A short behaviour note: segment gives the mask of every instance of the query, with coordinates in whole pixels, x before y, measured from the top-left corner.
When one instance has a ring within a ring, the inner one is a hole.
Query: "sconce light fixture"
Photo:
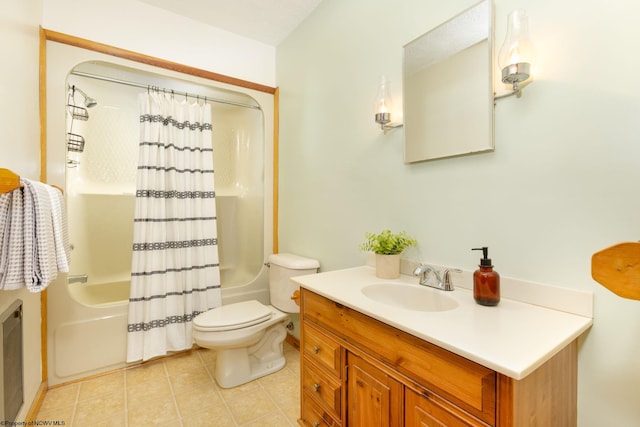
[[[391,121],[392,99],[390,93],[390,86],[388,81],[385,76],[382,76],[375,103],[375,122],[380,124],[382,130],[385,131],[404,126],[401,124],[392,124]]]
[[[498,99],[515,95],[520,96],[521,92],[520,83],[525,81],[530,77],[532,64],[535,59],[535,49],[529,35],[528,17],[525,10],[518,9],[511,12],[508,17],[508,24],[506,38],[499,52],[498,59],[498,64],[502,71],[502,82],[508,84],[512,84],[513,91],[508,94],[494,97]]]

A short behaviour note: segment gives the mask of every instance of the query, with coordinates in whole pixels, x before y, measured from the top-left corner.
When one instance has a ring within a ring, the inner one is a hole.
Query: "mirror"
[[[492,24],[493,18],[491,0],[484,0],[404,46],[403,81],[404,123],[405,133],[404,156],[405,163],[410,163],[490,151],[494,150],[493,133],[494,113]]]

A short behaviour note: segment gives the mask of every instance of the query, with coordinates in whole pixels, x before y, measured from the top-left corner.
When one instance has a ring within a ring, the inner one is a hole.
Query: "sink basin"
[[[415,311],[434,312],[452,310],[458,306],[458,302],[446,295],[444,291],[428,288],[423,286],[398,283],[377,283],[363,287],[361,291],[368,298],[377,302],[391,306]]]

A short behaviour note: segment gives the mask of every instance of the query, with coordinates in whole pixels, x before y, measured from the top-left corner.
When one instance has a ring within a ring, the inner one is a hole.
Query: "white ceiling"
[[[272,46],[276,46],[282,41],[314,10],[321,0],[179,0],[139,0],[139,1],[242,36],[253,39]]]

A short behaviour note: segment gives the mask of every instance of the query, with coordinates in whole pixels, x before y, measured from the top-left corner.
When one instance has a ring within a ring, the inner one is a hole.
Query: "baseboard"
[[[43,381],[40,385],[32,403],[28,413],[25,420],[26,425],[31,425],[35,422],[40,409],[46,395],[48,389],[48,385],[47,381]]]
[[[300,348],[300,344],[298,339],[296,339],[293,335],[289,334],[286,335],[285,341],[296,348],[299,352]]]

